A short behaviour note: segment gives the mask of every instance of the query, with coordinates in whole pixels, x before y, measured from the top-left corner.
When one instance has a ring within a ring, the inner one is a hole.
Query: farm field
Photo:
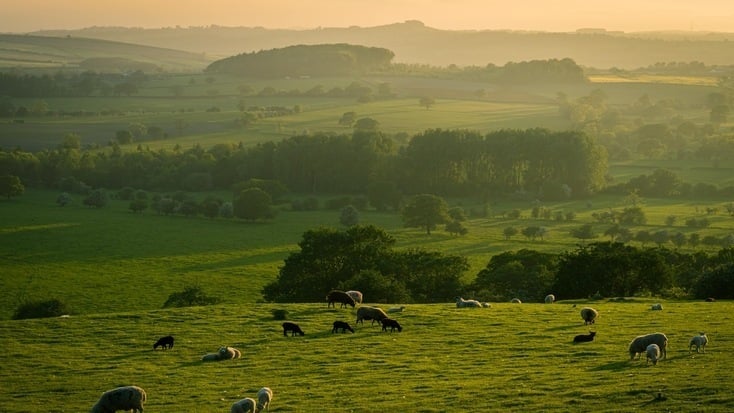
[[[68,305],[73,313],[84,314],[160,309],[169,295],[191,285],[200,285],[206,293],[230,304],[259,302],[263,285],[274,280],[285,258],[292,252],[297,252],[304,232],[324,226],[339,228],[339,211],[322,210],[296,213],[284,205],[272,222],[251,223],[235,220],[159,215],[149,210],[137,215],[129,211],[127,202],[113,200],[101,210],[84,208],[79,201],[62,208],[55,204],[57,192],[29,190],[22,197],[0,202],[0,264],[4,270],[0,282],[0,319],[9,319],[17,306],[25,300],[40,300],[58,297]],[[467,257],[470,267],[464,275],[465,281],[470,282],[495,254],[523,249],[551,252],[574,250],[582,241],[569,235],[572,229],[593,221],[592,214],[626,206],[622,197],[598,197],[588,202],[582,200],[544,205],[554,211],[576,212],[576,218],[570,222],[531,218],[532,203],[526,202],[500,203],[492,205],[488,217],[470,219],[464,223],[469,233],[459,238],[439,229],[429,236],[418,228],[404,228],[398,214],[367,211],[360,212],[360,224],[371,224],[383,229],[396,239],[396,248],[419,248]],[[677,201],[648,199],[643,207],[649,223],[630,230],[667,231],[724,237],[734,232],[734,220],[725,214],[722,201]],[[540,225],[549,228],[545,237],[533,241],[518,235],[506,240],[502,231],[509,226],[522,227]],[[711,223],[707,229],[694,229],[684,226],[685,219],[705,217]],[[610,239],[602,235],[607,226],[595,223],[596,242]],[[462,205],[467,211],[479,206],[466,201],[450,200],[451,205]],[[518,208],[523,213],[519,219],[506,218],[502,213]],[[698,249],[715,253],[719,248],[699,244]],[[706,216],[706,207],[719,207],[720,213]],[[678,218],[673,226],[666,225],[666,219],[672,215]],[[686,245],[682,251],[693,251]]]
[[[403,332],[381,332],[379,326],[355,325],[355,309],[327,309],[326,304],[235,304],[168,310],[139,311],[20,321],[0,321],[0,362],[3,367],[0,377],[0,411],[10,413],[34,411],[67,412],[88,411],[103,391],[122,385],[135,384],[147,390],[146,412],[222,412],[242,397],[253,397],[262,385],[274,389],[271,412],[440,412],[469,409],[479,411],[566,411],[573,412],[664,411],[729,412],[734,408],[730,385],[734,377],[731,355],[734,334],[733,303],[662,301],[663,311],[650,311],[654,298],[635,298],[620,302],[606,301],[509,304],[492,302],[492,308],[455,308],[455,304],[407,305],[405,311],[393,316],[403,325]],[[627,348],[632,337],[653,332],[665,332],[669,339],[668,357],[654,366],[643,359],[630,361]],[[201,357],[223,345],[234,346],[242,351],[242,359],[202,363]],[[307,335],[284,338],[280,324],[271,313],[275,309],[287,311],[287,319],[299,323]],[[705,353],[689,353],[688,340],[702,330],[711,339]],[[589,304],[601,313],[593,327],[585,326],[579,315],[580,308]],[[175,335],[175,347],[170,350],[152,350],[152,345],[161,335]],[[355,329],[355,334],[330,333],[333,320],[347,320]],[[574,335],[597,331],[595,342],[573,344]]]

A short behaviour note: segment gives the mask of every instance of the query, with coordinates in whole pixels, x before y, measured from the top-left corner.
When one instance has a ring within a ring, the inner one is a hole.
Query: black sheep
[[[587,335],[578,335],[574,337],[573,341],[574,343],[581,342],[589,342],[593,341],[596,334],[596,332],[591,332]]]
[[[387,327],[390,327],[390,332],[392,332],[396,329],[400,332],[402,331],[402,327],[398,322],[397,320],[389,318],[384,318],[381,320],[382,326],[382,331],[387,331]]]
[[[290,322],[285,322],[282,324],[283,330],[283,335],[285,336],[289,335],[286,333],[291,332],[291,336],[296,336],[294,335],[299,334],[301,336],[305,335],[305,334],[297,324]]]
[[[349,305],[354,308],[356,304],[355,300],[348,294],[346,292],[337,290],[331,290],[326,297],[327,302],[327,307],[334,305],[335,307],[335,303],[338,302],[340,303],[340,308]]]
[[[346,331],[347,330],[353,333],[354,333],[354,331],[352,327],[346,322],[342,321],[334,321],[333,326],[332,333],[336,333],[340,328],[342,333],[345,333]]]
[[[153,346],[154,351],[158,347],[162,347],[164,350],[168,348],[172,348],[174,345],[174,337],[169,335],[159,338]]]

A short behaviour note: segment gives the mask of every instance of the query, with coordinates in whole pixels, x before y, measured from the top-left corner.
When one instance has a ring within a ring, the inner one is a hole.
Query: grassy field
[[[278,270],[289,253],[298,251],[297,245],[305,231],[323,226],[338,227],[339,211],[294,212],[283,206],[273,222],[254,223],[232,220],[158,215],[151,211],[136,215],[129,211],[127,202],[111,201],[107,208],[99,210],[82,207],[78,198],[74,204],[61,208],[54,203],[57,192],[30,190],[20,198],[0,201],[0,266],[4,269],[0,281],[0,319],[8,319],[23,300],[57,297],[71,307],[73,313],[84,314],[160,309],[169,295],[191,285],[199,285],[209,294],[221,299],[223,303],[254,303],[261,299],[260,289],[277,276]],[[470,282],[497,252],[526,248],[540,251],[557,252],[575,249],[581,241],[569,235],[572,229],[593,221],[592,214],[625,207],[624,199],[617,197],[598,197],[591,202],[574,201],[544,205],[553,211],[576,212],[574,221],[557,221],[531,218],[532,203],[526,202],[501,203],[492,206],[489,217],[471,219],[465,223],[468,234],[459,238],[439,229],[429,236],[417,228],[403,228],[398,214],[367,211],[360,212],[360,224],[371,224],[384,229],[396,238],[396,248],[419,248],[464,256],[471,263],[464,280]],[[725,214],[722,202],[652,200],[645,200],[643,208],[648,220],[647,225],[630,228],[634,232],[641,230],[692,233],[722,237],[734,232],[734,220]],[[549,231],[543,240],[531,241],[519,235],[507,240],[502,231],[510,225],[521,229],[532,225],[545,226]],[[711,225],[705,229],[693,229],[683,226],[687,218],[705,216]],[[523,212],[520,219],[504,218],[502,213],[517,208]],[[599,236],[596,240],[609,240],[602,235],[607,226],[595,223],[594,230]],[[452,200],[451,205],[461,205],[468,211],[478,206],[466,201]],[[703,215],[706,207],[719,207],[720,213],[713,215]],[[672,215],[677,218],[674,226],[666,226],[666,218]],[[716,247],[698,246],[715,252]]]
[[[0,411],[9,413],[37,411],[60,412],[87,411],[103,391],[122,385],[135,384],[147,390],[146,412],[222,412],[242,397],[253,397],[261,386],[271,387],[275,393],[270,412],[362,412],[529,411],[609,412],[628,411],[663,412],[729,412],[734,408],[730,385],[734,377],[731,356],[734,334],[733,303],[715,303],[662,301],[664,311],[650,311],[654,299],[637,298],[623,302],[559,302],[553,305],[494,303],[490,309],[456,309],[453,303],[429,305],[408,305],[404,312],[394,316],[403,326],[402,333],[381,332],[378,326],[355,325],[354,309],[327,309],[326,304],[242,304],[20,321],[0,321],[0,387]],[[634,336],[658,331],[666,333],[670,341],[667,358],[654,366],[643,359],[630,361],[626,346]],[[573,336],[589,332],[579,315],[579,308],[588,304],[599,310],[595,342],[572,344]],[[287,310],[289,320],[299,323],[307,335],[284,338],[279,322],[270,314],[273,309]],[[225,344],[241,349],[242,359],[203,363],[200,358]],[[688,353],[688,340],[702,330],[711,338],[705,354]],[[177,341],[172,351],[151,350],[158,336],[173,334]],[[344,319],[355,327],[355,334],[331,334],[331,322]]]

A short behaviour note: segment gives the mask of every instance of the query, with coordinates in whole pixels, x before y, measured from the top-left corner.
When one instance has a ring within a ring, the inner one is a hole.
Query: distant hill
[[[201,54],[146,45],[134,44],[102,39],[84,38],[71,35],[60,37],[29,35],[16,35],[0,34],[0,69],[18,67],[31,68],[79,68],[83,70],[107,70],[131,71],[142,69],[147,72],[157,69],[169,71],[189,71],[202,69],[211,62]]]
[[[496,64],[542,59],[560,59],[568,57],[583,66],[599,68],[616,68],[633,69],[661,62],[686,62],[697,61],[710,65],[734,65],[734,33],[662,32],[627,33],[606,31],[602,29],[584,29],[570,33],[532,32],[488,30],[482,31],[455,31],[430,28],[417,21],[408,22],[372,27],[325,28],[298,30],[212,26],[204,27],[145,29],[140,28],[94,27],[77,30],[61,30],[36,32],[48,36],[64,36],[96,38],[182,50],[207,55],[211,60],[239,54],[303,44],[307,45],[337,43],[344,43],[389,49],[396,54],[393,62],[444,66],[455,64],[460,66]]]

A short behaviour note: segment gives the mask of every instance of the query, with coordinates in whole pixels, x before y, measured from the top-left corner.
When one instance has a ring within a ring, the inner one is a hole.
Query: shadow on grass
[[[632,367],[628,359],[619,361],[612,362],[595,367],[590,369],[592,371],[621,371]]]
[[[575,324],[571,324],[553,327],[551,328],[547,328],[546,331],[554,331],[567,330],[574,329],[578,328],[581,324],[582,323],[573,323]]]

